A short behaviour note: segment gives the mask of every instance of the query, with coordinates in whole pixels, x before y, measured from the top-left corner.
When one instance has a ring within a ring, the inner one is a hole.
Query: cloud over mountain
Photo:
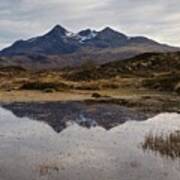
[[[70,0],[66,1],[62,0],[43,0],[45,1],[37,0],[1,0],[0,7],[0,22],[1,26],[0,31],[0,49],[20,38],[26,38],[42,33],[42,31],[50,29],[55,24],[62,24],[74,31],[77,31],[85,27],[91,27],[97,29],[101,29],[104,25],[108,25],[114,28],[132,35],[139,35],[137,34],[145,35],[162,42],[170,43],[176,45],[180,45],[180,38],[176,38],[180,30],[180,2],[177,0],[167,1],[169,0],[153,0],[149,1],[139,0],[130,0],[126,1],[122,0],[105,0],[101,1],[93,0]]]

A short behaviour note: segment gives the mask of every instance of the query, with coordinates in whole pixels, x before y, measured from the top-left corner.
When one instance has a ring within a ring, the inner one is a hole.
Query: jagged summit
[[[90,29],[87,29],[80,31],[78,34],[82,36],[87,36],[93,32],[94,31]]]
[[[126,35],[113,29],[109,27],[104,28],[102,31],[99,32],[102,34],[108,35],[121,36],[125,38],[128,37]]]
[[[53,29],[48,32],[47,35],[53,35],[51,34],[56,35],[64,35],[65,36],[68,31],[63,27],[59,25],[56,25]]]
[[[121,52],[123,50],[120,48],[124,48],[123,51],[125,51],[126,56],[123,55],[123,57],[129,56],[129,54],[132,56],[138,54],[136,49],[139,48],[141,53],[144,52],[171,51],[175,50],[176,52],[177,48],[170,47],[163,44],[160,44],[152,40],[145,37],[132,37],[130,38],[126,35],[113,29],[110,27],[106,27],[100,31],[90,30],[92,29],[86,29],[79,32],[75,33],[69,31],[61,25],[56,25],[47,33],[41,36],[30,38],[32,39],[16,41],[13,45],[0,51],[0,56],[6,56],[27,55],[31,54],[42,55],[60,55],[83,52],[88,51],[93,49],[93,53],[98,52],[105,49],[111,51],[115,49],[119,48],[117,52]],[[134,50],[128,50],[134,48]]]
[[[66,29],[62,26],[58,24],[57,25],[56,24],[52,30],[57,31],[66,31]]]
[[[82,45],[82,43],[86,43],[91,40],[95,38],[97,35],[99,33],[94,30],[89,29],[85,29],[85,30],[80,31],[77,35],[79,39],[79,41]]]
[[[106,27],[101,31],[106,32],[117,32],[115,30],[108,26]]]

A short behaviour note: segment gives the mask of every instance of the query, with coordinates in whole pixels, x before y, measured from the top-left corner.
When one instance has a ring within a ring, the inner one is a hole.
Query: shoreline
[[[121,106],[127,107],[138,111],[150,113],[173,112],[180,113],[180,97],[172,94],[166,94],[154,92],[149,92],[143,91],[145,92],[136,93],[139,91],[132,93],[128,92],[119,90],[119,91],[78,91],[71,90],[73,91],[66,91],[49,93],[45,93],[41,91],[0,91],[0,104],[24,103],[37,103],[60,102],[80,102],[90,104],[98,104],[102,103],[107,104],[115,104]],[[95,97],[91,96],[95,93],[100,95],[100,97]]]

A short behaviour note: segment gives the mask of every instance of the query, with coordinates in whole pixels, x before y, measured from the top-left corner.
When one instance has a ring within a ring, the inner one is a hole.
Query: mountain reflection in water
[[[111,105],[105,104],[87,104],[79,102],[52,102],[50,103],[15,103],[11,104],[3,105],[4,108],[9,110],[13,112],[17,117],[27,117],[36,120],[43,121],[47,123],[58,133],[67,127],[67,122],[74,122],[84,127],[90,128],[97,125],[102,127],[108,130],[118,125],[130,120],[139,120],[137,121],[145,120],[151,116],[150,114],[139,112],[117,105],[109,104]]]
[[[58,179],[68,180],[73,178],[73,180],[102,180],[117,180],[121,179],[126,180],[179,180],[180,174],[180,165],[178,156],[174,156],[173,159],[162,156],[160,151],[156,147],[150,148],[149,144],[146,144],[147,150],[141,148],[149,133],[158,138],[160,134],[166,134],[166,137],[174,132],[179,132],[180,128],[180,115],[175,113],[166,113],[158,115],[145,121],[132,121],[137,114],[125,108],[111,105],[107,106],[101,105],[86,105],[74,103],[53,104],[30,104],[26,105],[20,104],[6,105],[12,112],[4,108],[0,108],[0,180],[60,180]],[[54,117],[53,122],[57,123],[62,120],[57,118],[63,118],[63,114],[69,117],[64,121],[68,126],[60,133],[55,132],[50,126],[54,128],[50,122],[50,117]],[[21,118],[14,115],[15,112],[21,116],[38,117],[39,121],[25,117]],[[106,121],[109,125],[107,129],[103,126]],[[112,117],[113,124],[110,123],[111,119],[108,120],[108,117]],[[68,120],[72,121],[74,116],[74,123],[70,124]],[[107,111],[112,113],[107,116]],[[175,135],[175,140],[180,135]],[[51,110],[57,105],[57,109]],[[93,126],[95,128],[83,128]],[[165,144],[167,144],[166,138],[164,140]],[[176,141],[170,144],[175,145]],[[62,108],[66,106],[67,110]],[[160,147],[164,146],[163,142]]]

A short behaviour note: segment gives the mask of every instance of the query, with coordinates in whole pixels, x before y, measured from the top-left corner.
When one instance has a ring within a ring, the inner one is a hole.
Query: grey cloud
[[[90,27],[97,29],[101,29],[105,26],[111,26],[130,35],[145,35],[151,38],[154,38],[159,41],[169,43],[175,45],[180,45],[180,38],[178,38],[178,34],[180,31],[180,1],[178,0],[136,0],[104,0],[100,1],[94,0],[46,0],[1,0],[0,7],[0,48],[4,48],[4,45],[11,43],[15,40],[23,38],[27,38],[44,33],[45,32],[56,24],[61,24],[73,31],[77,31],[83,28]]]

